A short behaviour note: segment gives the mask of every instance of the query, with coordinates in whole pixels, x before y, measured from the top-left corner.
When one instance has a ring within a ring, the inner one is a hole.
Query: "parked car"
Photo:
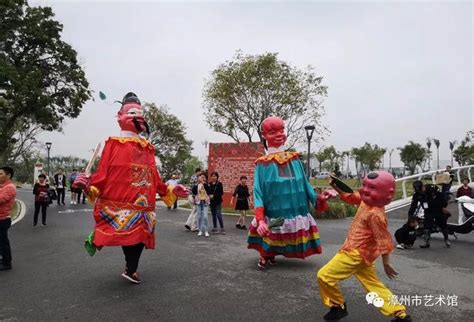
[[[318,179],[325,179],[329,177],[330,173],[328,172],[321,172],[317,174],[316,174],[315,178]]]

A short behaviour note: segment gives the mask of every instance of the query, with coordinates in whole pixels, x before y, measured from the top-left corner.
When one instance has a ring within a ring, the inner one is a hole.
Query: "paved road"
[[[0,321],[225,321],[322,321],[321,317],[327,310],[320,302],[315,272],[331,258],[344,240],[350,220],[318,220],[325,254],[313,256],[304,261],[281,259],[278,266],[262,272],[256,270],[257,252],[245,249],[246,233],[233,228],[235,217],[226,217],[227,234],[204,238],[185,231],[183,225],[188,213],[184,210],[170,211],[158,207],[157,250],[144,252],[139,269],[143,281],[142,285],[131,285],[120,277],[124,265],[121,248],[105,248],[92,258],[87,255],[83,247],[83,240],[93,225],[90,207],[83,205],[52,206],[49,210],[47,227],[32,227],[31,191],[19,191],[19,197],[29,206],[25,219],[10,229],[13,252],[13,270],[0,273]],[[413,306],[409,308],[415,321],[471,321],[474,314],[473,256],[474,248],[474,234],[460,236],[450,249],[445,248],[440,237],[435,237],[431,249],[423,250],[395,251],[392,261],[401,274],[395,281],[388,280],[378,266],[383,280],[397,295],[418,296],[457,295],[457,306],[442,305],[433,307]],[[350,315],[343,321],[390,321],[365,302],[365,293],[354,278],[342,283],[342,289],[346,296]],[[403,211],[391,214],[390,228],[393,232],[402,223]]]

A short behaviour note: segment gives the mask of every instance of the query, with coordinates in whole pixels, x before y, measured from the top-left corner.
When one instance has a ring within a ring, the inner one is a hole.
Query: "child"
[[[418,223],[416,217],[409,217],[407,223],[406,223],[400,228],[395,232],[395,238],[398,244],[396,249],[405,249],[413,247],[413,245],[416,239],[416,229],[418,225]]]
[[[235,210],[240,210],[240,215],[238,220],[236,224],[236,228],[245,230],[247,229],[245,221],[246,217],[246,214],[249,209],[249,198],[250,196],[248,188],[246,184],[247,178],[246,176],[240,176],[240,184],[236,186],[234,193],[231,199],[231,205],[234,201],[234,196],[236,199]]]
[[[195,203],[197,208],[198,224],[198,230],[199,228],[198,236],[202,236],[204,232],[206,237],[210,237],[208,230],[208,208],[210,203],[210,199],[209,197],[210,193],[210,189],[207,183],[207,179],[206,175],[202,173],[198,179],[198,184],[194,186],[192,191],[195,196]]]
[[[359,205],[357,212],[353,220],[346,239],[338,253],[323,267],[317,272],[317,278],[323,303],[331,309],[323,318],[327,321],[338,320],[348,315],[346,303],[337,282],[353,276],[357,278],[367,292],[375,292],[383,301],[383,305],[379,307],[382,314],[388,316],[394,316],[393,322],[412,322],[411,317],[406,312],[406,307],[400,304],[395,304],[390,302],[393,297],[392,293],[378,278],[375,263],[376,257],[382,256],[384,271],[390,279],[395,278],[398,274],[390,264],[388,255],[394,250],[393,242],[387,226],[387,218],[383,207],[389,204],[394,195],[395,187],[395,180],[390,173],[383,171],[376,171],[368,174],[363,181],[363,186],[359,191],[351,193],[345,193],[338,187],[336,182],[331,179],[330,183],[340,195],[342,200],[350,204]]]

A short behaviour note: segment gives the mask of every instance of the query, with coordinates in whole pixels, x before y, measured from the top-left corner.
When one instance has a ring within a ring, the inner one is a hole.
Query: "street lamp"
[[[309,180],[311,174],[310,171],[310,149],[311,141],[315,128],[315,126],[313,125],[308,125],[304,127],[304,128],[306,132],[306,136],[308,141],[308,146],[307,165],[307,176]]]
[[[48,152],[47,157],[47,169],[48,179],[50,175],[50,151],[52,144],[51,142],[46,142],[47,152]]]

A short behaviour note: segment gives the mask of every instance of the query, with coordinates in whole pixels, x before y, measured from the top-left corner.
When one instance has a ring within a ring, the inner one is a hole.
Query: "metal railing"
[[[445,169],[439,169],[405,177],[396,179],[396,182],[402,182],[402,198],[393,201],[385,207],[386,213],[406,206],[411,203],[411,195],[408,195],[406,185],[407,181],[416,180],[420,180],[427,176],[431,176],[431,180],[433,184],[436,184],[436,174],[442,173],[446,171]],[[461,184],[461,171],[464,170],[467,172],[467,176],[470,182],[472,182],[471,169],[474,168],[474,165],[466,165],[468,166],[454,167],[450,171],[455,172],[455,177],[458,184],[451,186],[451,191],[456,191]]]

